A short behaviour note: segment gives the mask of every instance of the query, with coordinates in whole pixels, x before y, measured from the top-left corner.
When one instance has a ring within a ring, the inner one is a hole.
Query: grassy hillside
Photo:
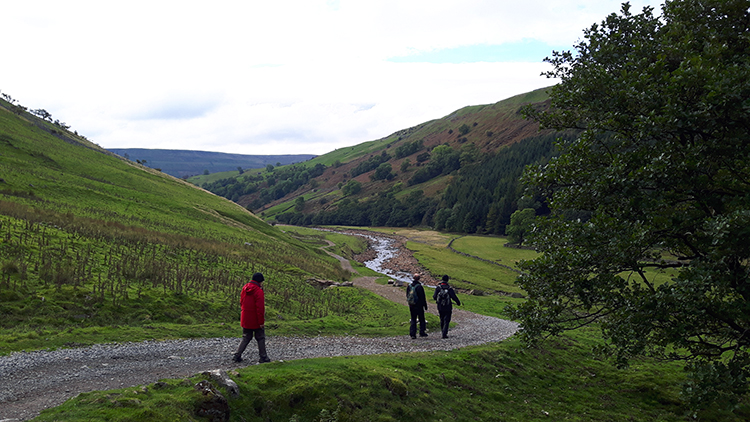
[[[359,291],[338,292],[320,291],[304,282],[309,277],[343,280],[351,276],[342,270],[338,262],[314,246],[308,245],[265,223],[240,206],[173,177],[120,158],[73,133],[26,113],[12,114],[7,103],[0,103],[0,315],[0,352],[86,343],[154,338],[236,335],[238,314],[237,292],[256,270],[266,274],[269,314],[284,317],[274,328],[277,333],[306,333],[306,321],[333,318],[342,331],[357,332],[364,311],[354,303],[373,303],[367,312],[383,312],[391,305]],[[388,335],[394,328],[386,325],[379,330]],[[395,310],[393,318],[404,318]]]

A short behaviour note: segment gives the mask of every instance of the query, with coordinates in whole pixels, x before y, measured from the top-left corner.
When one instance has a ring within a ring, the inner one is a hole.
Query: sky
[[[490,104],[558,82],[540,75],[551,68],[543,59],[556,50],[570,50],[583,36],[583,30],[621,9],[619,0],[528,0],[516,3],[497,0],[284,0],[265,1],[60,0],[2,1],[3,63],[0,67],[0,90],[30,109],[42,109],[103,148],[144,148],[196,150],[255,155],[320,154],[388,136],[397,131],[443,116],[468,105]],[[633,13],[650,4],[658,11],[661,1],[630,1]]]

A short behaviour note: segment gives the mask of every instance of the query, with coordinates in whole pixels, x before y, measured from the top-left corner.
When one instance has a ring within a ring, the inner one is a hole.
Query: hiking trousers
[[[423,307],[419,306],[409,305],[411,317],[410,324],[410,336],[415,338],[417,331],[417,320],[419,320],[419,331],[420,335],[426,335],[426,327],[425,312]]]
[[[236,357],[240,357],[254,336],[257,342],[259,353],[259,359],[262,360],[268,359],[265,343],[265,335],[264,328],[252,329],[243,328],[243,335],[242,340],[235,355]]]
[[[442,335],[443,338],[447,338],[447,336],[452,315],[452,308],[447,308],[449,309],[439,310],[440,323],[441,327]]]

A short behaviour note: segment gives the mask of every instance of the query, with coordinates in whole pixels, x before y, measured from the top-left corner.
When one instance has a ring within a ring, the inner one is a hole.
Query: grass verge
[[[311,359],[251,366],[230,374],[240,387],[241,397],[229,399],[232,421],[266,420],[279,421],[579,421],[689,421],[679,401],[678,385],[684,378],[677,365],[666,365],[648,360],[639,361],[627,370],[618,370],[589,352],[591,343],[596,342],[594,330],[581,330],[549,342],[540,348],[526,348],[516,340],[446,352],[439,352]],[[203,376],[182,380],[168,380],[163,384],[118,390],[82,394],[60,406],[43,412],[36,421],[72,421],[199,420],[192,413],[192,400],[198,399],[193,387]],[[718,412],[698,414],[702,421],[738,421],[742,419]]]

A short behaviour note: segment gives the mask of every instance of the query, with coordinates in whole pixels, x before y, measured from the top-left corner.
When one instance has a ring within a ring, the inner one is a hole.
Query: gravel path
[[[50,351],[18,352],[0,358],[0,422],[32,419],[44,409],[56,406],[82,392],[129,387],[152,383],[165,378],[180,378],[215,369],[229,369],[255,364],[253,341],[245,353],[246,360],[238,365],[230,360],[239,342],[239,338],[199,339],[105,344],[81,348]],[[320,357],[445,350],[503,340],[516,332],[519,326],[514,322],[480,315],[454,308],[453,319],[457,326],[451,330],[448,339],[442,339],[434,326],[430,337],[411,339],[406,331],[403,336],[382,338],[350,337],[326,337],[304,338],[267,336],[267,346],[271,360],[280,361]],[[376,284],[375,277],[361,277],[354,280],[355,286],[366,288],[388,299],[406,305],[404,289]],[[338,257],[343,263],[350,264],[345,259]],[[428,311],[436,312],[434,304]]]

